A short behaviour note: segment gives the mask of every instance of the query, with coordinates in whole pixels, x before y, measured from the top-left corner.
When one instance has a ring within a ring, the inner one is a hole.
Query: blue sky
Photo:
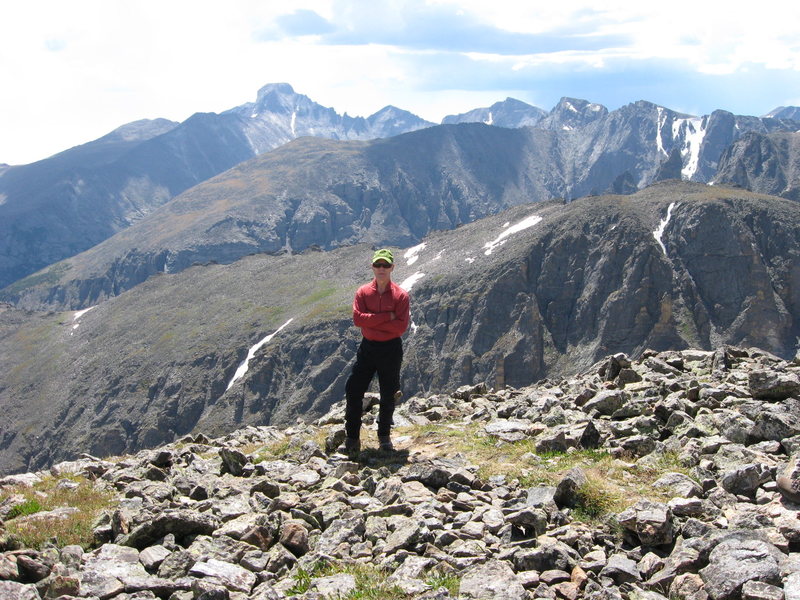
[[[777,106],[800,105],[800,3],[765,0],[741,13],[730,3],[676,0],[651,6],[644,2],[609,0],[605,3],[502,0],[233,0],[215,2],[206,0],[29,0],[0,7],[0,67],[4,83],[0,101],[0,162],[22,165],[101,136],[118,126],[137,119],[164,117],[180,122],[196,112],[219,112],[255,99],[257,90],[266,83],[286,82],[315,101],[351,115],[368,116],[390,103],[432,121],[512,97],[549,110],[564,96],[582,98],[613,109],[643,99],[696,116],[721,108],[738,114],[763,115]]]

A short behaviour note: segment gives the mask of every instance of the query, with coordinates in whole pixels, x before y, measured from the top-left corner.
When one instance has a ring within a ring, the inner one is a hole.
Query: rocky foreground
[[[0,479],[0,599],[72,598],[185,600],[311,598],[508,599],[545,598],[797,600],[800,590],[800,361],[789,362],[755,349],[726,348],[718,351],[647,352],[635,362],[622,355],[611,356],[584,375],[520,389],[488,390],[485,386],[463,387],[452,394],[410,398],[396,412],[396,452],[389,455],[366,449],[355,462],[334,451],[343,436],[341,405],[315,424],[288,428],[248,427],[216,440],[197,434],[166,446],[111,461],[86,456],[48,470]],[[78,476],[92,481],[98,494],[111,492],[116,500],[94,525],[95,549],[45,544],[38,549],[24,548],[15,532],[29,519],[59,519],[66,509],[21,516],[25,487],[50,478],[61,488],[73,485]],[[663,470],[643,494],[631,494],[624,506],[604,514],[592,511],[589,463],[556,475],[555,485],[530,485],[529,475],[556,457],[592,452],[635,481],[642,473]],[[515,470],[502,474],[470,461],[468,452],[443,455],[424,439],[444,430],[466,432],[495,446],[498,465],[512,448],[527,447]],[[364,569],[383,577],[364,585]],[[280,458],[264,452],[281,446]]]

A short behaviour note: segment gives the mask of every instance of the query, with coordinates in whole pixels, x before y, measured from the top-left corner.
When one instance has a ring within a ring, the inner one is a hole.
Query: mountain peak
[[[495,103],[489,107],[474,109],[468,112],[444,117],[441,124],[450,124],[474,122],[480,122],[491,125],[509,128],[516,128],[535,125],[548,113],[543,110],[516,99],[508,97],[504,100]]]
[[[572,130],[583,126],[598,119],[605,117],[608,113],[608,109],[604,106],[600,104],[590,102],[586,100],[569,97],[562,97],[558,103],[552,110],[548,116],[543,119],[543,125],[548,128],[556,130]]]
[[[269,83],[260,88],[257,95],[257,101],[260,101],[264,97],[270,95],[294,95],[295,91],[291,85],[287,83]]]
[[[789,119],[800,121],[800,107],[792,106],[779,106],[763,116],[766,118]]]

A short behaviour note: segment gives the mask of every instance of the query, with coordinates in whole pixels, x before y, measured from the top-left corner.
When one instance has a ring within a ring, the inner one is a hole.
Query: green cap
[[[383,260],[389,263],[389,264],[393,264],[393,255],[391,251],[387,249],[378,249],[374,254],[372,258],[373,263],[379,260]]]

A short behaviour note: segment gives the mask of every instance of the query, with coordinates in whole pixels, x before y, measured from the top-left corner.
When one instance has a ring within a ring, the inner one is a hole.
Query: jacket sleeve
[[[408,293],[403,291],[398,296],[395,303],[395,314],[396,318],[393,320],[388,320],[384,323],[375,327],[375,329],[395,335],[399,337],[407,330],[410,319],[410,303]]]
[[[374,313],[368,312],[363,295],[359,289],[355,295],[353,307],[353,322],[358,327],[365,327],[379,329],[381,325],[390,321],[391,317],[390,313]]]

